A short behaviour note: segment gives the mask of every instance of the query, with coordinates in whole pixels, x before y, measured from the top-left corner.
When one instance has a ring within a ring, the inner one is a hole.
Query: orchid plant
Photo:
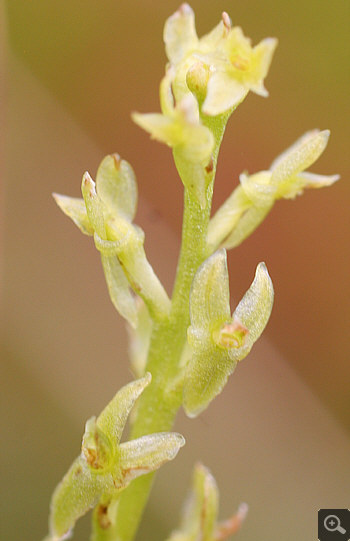
[[[184,208],[182,241],[173,293],[170,298],[147,259],[142,228],[133,223],[137,201],[137,186],[132,166],[116,154],[105,157],[97,170],[95,183],[87,171],[82,177],[82,199],[53,194],[57,204],[86,235],[92,236],[100,255],[111,300],[119,314],[127,321],[130,341],[130,358],[135,380],[123,387],[99,415],[87,421],[80,454],[57,487],[52,498],[47,541],[57,541],[69,537],[77,520],[92,508],[92,541],[131,541],[134,537],[150,491],[154,473],[163,463],[174,459],[185,442],[182,436],[171,431],[177,411],[182,407],[190,418],[199,415],[222,390],[239,362],[246,357],[268,322],[273,303],[273,286],[265,264],[259,262],[252,284],[231,315],[226,250],[236,247],[254,231],[269,212],[278,198],[293,198],[307,188],[319,188],[333,184],[339,176],[324,176],[305,172],[323,152],[328,142],[329,131],[309,131],[271,163],[270,169],[252,174],[242,172],[239,185],[211,218],[211,204],[219,149],[228,120],[250,91],[266,97],[268,93],[264,84],[277,43],[275,38],[267,38],[254,47],[239,27],[233,27],[227,13],[223,13],[220,23],[204,37],[198,38],[191,6],[184,4],[165,22],[164,39],[168,62],[160,87],[160,113],[133,113],[133,120],[154,138],[170,147],[184,190]],[[228,521],[218,522],[218,491],[214,478],[206,467],[197,463],[194,472],[192,492],[186,503],[180,528],[169,535],[168,541],[220,541],[235,533],[240,528],[247,511],[245,503]],[[132,409],[130,440],[120,444],[122,432]]]

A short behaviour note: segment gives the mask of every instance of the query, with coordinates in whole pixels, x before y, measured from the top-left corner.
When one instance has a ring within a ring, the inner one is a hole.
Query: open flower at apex
[[[186,80],[187,72],[199,61],[197,56],[199,53],[208,55],[212,52],[217,50],[221,41],[225,38],[231,25],[230,19],[226,13],[223,14],[222,19],[209,33],[200,38],[198,38],[195,26],[195,16],[193,10],[188,4],[184,3],[180,7],[173,15],[169,17],[165,24],[163,37],[164,38],[166,53],[170,63],[175,69],[175,75],[173,85],[173,89],[176,100],[180,99],[189,92]]]
[[[221,22],[210,32],[199,39],[196,32],[193,11],[188,4],[184,4],[167,20],[164,31],[164,38],[168,59],[175,68],[176,72],[173,85],[174,94],[177,100],[189,91],[186,79],[187,75],[198,61],[202,62],[208,67],[208,79],[206,87],[206,97],[203,104],[202,110],[206,115],[214,116],[225,112],[238,106],[250,90],[265,97],[268,93],[264,86],[264,80],[268,72],[277,42],[276,38],[266,38],[253,48],[250,39],[245,37],[240,27],[231,27],[230,17],[224,11]]]
[[[264,85],[264,80],[267,75],[278,40],[274,38],[266,38],[253,48],[250,39],[245,37],[240,27],[234,27],[229,32],[225,40],[221,42],[216,53],[209,56],[200,55],[201,61],[210,63],[212,73],[208,82],[206,98],[203,105],[203,112],[209,115],[217,115],[238,106],[250,90],[263,97],[267,97],[268,93]]]

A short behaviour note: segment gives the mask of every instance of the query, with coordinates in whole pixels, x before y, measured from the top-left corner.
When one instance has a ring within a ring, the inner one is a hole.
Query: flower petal
[[[120,460],[121,474],[123,481],[127,484],[138,476],[151,472],[157,469],[166,462],[173,460],[176,456],[179,450],[185,443],[183,436],[177,433],[166,432],[147,435],[121,444],[119,448],[120,454]]]
[[[200,38],[199,43],[198,50],[202,53],[206,54],[214,51],[219,48],[223,40],[227,35],[229,29],[230,23],[229,18],[227,14],[223,14],[223,19],[208,33]]]
[[[272,282],[269,275],[266,267],[264,263],[258,263],[254,280],[235,310],[233,316],[249,331],[242,347],[232,351],[232,355],[235,360],[241,360],[247,355],[256,341],[262,333],[269,319],[273,305],[274,293]]]
[[[164,38],[166,53],[170,62],[176,65],[198,44],[198,38],[196,33],[194,13],[192,9],[188,4],[184,3],[180,7],[172,16],[168,18],[165,24],[163,38]]]
[[[147,359],[149,348],[152,329],[152,320],[146,305],[144,301],[139,297],[136,298],[137,320],[137,326],[133,327],[128,326],[127,328],[129,339],[129,354],[132,370],[136,377],[141,377],[144,375]]]
[[[128,162],[121,160],[118,154],[113,154],[105,157],[99,166],[96,177],[96,188],[99,196],[105,205],[108,212],[111,216],[116,216],[121,215],[129,221],[132,221],[135,215],[137,199],[137,186],[134,171]]]
[[[119,314],[126,319],[133,328],[135,328],[137,324],[137,315],[136,298],[131,291],[129,282],[116,256],[107,256],[101,253],[101,259],[109,294],[112,302]]]
[[[128,384],[121,388],[110,402],[104,409],[97,419],[97,426],[103,431],[110,441],[114,441],[119,442],[128,417],[137,399],[151,380],[151,374],[147,372],[144,377]]]
[[[199,268],[194,277],[190,294],[190,306],[191,328],[195,334],[196,329],[208,329],[212,322],[223,322],[230,318],[230,300],[229,285],[226,254],[225,250],[219,250],[209,257]]]
[[[336,174],[334,175],[323,175],[306,172],[302,172],[297,176],[303,180],[305,188],[320,188],[332,185],[333,184],[340,179],[340,175]]]
[[[238,106],[248,93],[248,89],[243,84],[232,77],[227,73],[220,71],[216,71],[210,77],[207,88],[207,95],[202,108],[203,112],[208,115],[215,116]]]
[[[214,541],[214,532],[218,511],[218,504],[219,496],[217,486],[214,478],[206,467],[199,463],[195,467],[192,482],[192,488],[189,497],[186,502],[182,515],[180,529],[173,532],[167,541],[193,541],[197,540],[206,541]]]
[[[260,224],[265,218],[271,210],[273,203],[269,205],[257,207],[258,206],[253,205],[243,212],[238,221],[235,225],[231,233],[222,242],[222,247],[228,250],[236,247],[242,243]]]
[[[92,236],[94,232],[87,215],[85,204],[83,199],[79,198],[75,198],[54,193],[53,194],[55,201],[60,208],[66,215],[72,219],[72,220],[84,234]]]
[[[208,252],[211,253],[218,248],[227,237],[234,231],[242,216],[251,206],[251,202],[246,195],[241,186],[235,189],[211,219],[209,223],[207,238]]]
[[[94,182],[87,171],[83,176],[81,188],[89,220],[94,230],[102,239],[106,239],[106,233],[103,212],[103,206],[102,202],[98,196],[96,192],[96,186]]]
[[[49,525],[50,529],[51,539],[57,541],[64,538],[74,526],[75,522],[95,505],[96,505],[101,494],[115,491],[112,475],[110,473],[104,474],[96,474],[88,465],[86,461],[83,457],[78,457],[73,463],[69,470],[55,490],[52,498]]]
[[[226,384],[229,376],[232,374],[238,362],[231,359],[228,351],[219,348],[203,336],[200,344],[193,347],[191,358],[186,368],[183,390],[183,405],[185,412],[188,417],[193,418],[197,416],[208,407],[209,403],[220,393]]]
[[[330,133],[329,130],[320,131],[318,130],[313,130],[305,134],[275,160],[271,165],[272,177],[272,182],[277,184],[286,180],[298,174],[306,169],[314,163],[323,152],[327,145]]]
[[[278,43],[277,38],[266,38],[253,48],[252,69],[252,83],[250,87],[252,91],[264,97],[268,97],[268,93],[264,86],[264,80],[268,73],[272,61],[273,55]]]
[[[261,171],[261,172],[251,175],[244,173],[240,174],[240,181],[242,188],[246,195],[256,207],[265,207],[272,204],[275,198],[276,186],[271,181],[271,171]]]

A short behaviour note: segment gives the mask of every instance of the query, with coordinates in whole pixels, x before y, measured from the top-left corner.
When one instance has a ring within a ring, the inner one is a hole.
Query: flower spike
[[[268,321],[273,306],[273,287],[264,262],[258,265],[254,280],[231,317],[230,310],[228,276],[225,250],[220,250],[207,259],[198,270],[194,278],[190,298],[190,307],[191,325],[188,330],[188,341],[191,347],[192,354],[186,368],[183,391],[183,405],[188,416],[195,417],[205,409],[208,405],[222,390],[227,381],[229,375],[233,373],[238,362],[247,356],[255,342],[263,331]]]
[[[69,535],[76,521],[99,502],[114,502],[124,488],[134,479],[140,475],[156,470],[164,463],[174,458],[179,450],[184,444],[184,438],[178,433],[165,433],[153,434],[120,444],[120,439],[129,414],[137,399],[151,380],[151,376],[148,372],[144,377],[125,386],[118,392],[96,420],[95,416],[87,421],[83,439],[81,455],[77,458],[54,492],[52,499],[49,525],[50,533],[47,541],[59,541]]]

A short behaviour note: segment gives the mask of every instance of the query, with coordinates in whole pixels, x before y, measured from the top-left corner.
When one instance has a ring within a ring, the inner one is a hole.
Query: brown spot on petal
[[[111,522],[108,516],[108,505],[103,504],[99,504],[96,511],[97,519],[99,524],[102,529],[107,529],[111,526]]]
[[[82,467],[80,466],[75,470],[74,474],[76,478],[77,477],[81,475],[82,471]]]
[[[210,174],[212,172],[214,167],[213,159],[212,156],[208,164],[205,168],[207,174]]]

